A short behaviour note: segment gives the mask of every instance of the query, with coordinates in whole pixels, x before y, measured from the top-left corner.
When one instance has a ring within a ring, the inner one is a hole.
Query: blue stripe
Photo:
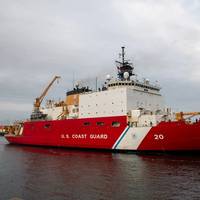
[[[118,145],[124,137],[129,129],[130,127],[129,125],[128,127],[125,131],[120,139],[114,147],[114,149],[116,149]]]

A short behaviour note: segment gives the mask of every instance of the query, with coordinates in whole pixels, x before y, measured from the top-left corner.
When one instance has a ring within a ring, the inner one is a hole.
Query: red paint
[[[162,122],[155,127],[152,128],[139,146],[137,150],[163,150],[174,151],[185,150],[183,151],[192,150],[200,150],[200,122],[192,124],[188,124],[180,121],[181,122]],[[161,136],[159,139],[159,135],[163,135],[163,137]]]
[[[23,134],[21,136],[5,135],[6,138],[10,143],[21,144],[48,146],[68,147],[81,148],[110,149],[111,149],[126,127],[127,125],[127,116],[120,116],[118,117],[103,117],[99,118],[77,119],[58,120],[52,121],[39,121],[25,122]],[[200,150],[200,122],[192,124],[188,124],[184,122],[161,122],[155,127],[151,128],[137,149],[131,149],[134,150],[153,150],[158,151],[162,150],[166,151],[189,150]],[[120,127],[112,127],[112,122],[115,121],[120,122]],[[102,135],[107,137],[99,138],[95,139],[91,138],[91,135]],[[98,126],[96,123],[99,122],[104,122],[104,126]],[[82,137],[77,139],[72,138],[74,136],[79,136]],[[90,122],[89,126],[84,125],[85,122]]]
[[[99,118],[77,119],[58,120],[52,121],[33,121],[24,123],[24,128],[22,136],[17,136],[5,135],[6,139],[11,143],[20,144],[39,145],[46,146],[72,147],[79,148],[94,148],[107,149],[111,149],[114,144],[126,127],[127,125],[127,116],[120,116],[116,117],[103,117]],[[97,139],[92,139],[91,137],[98,134],[100,135],[102,134],[108,137]],[[112,127],[112,122],[115,121],[120,122],[120,127]],[[72,137],[79,135],[84,136],[83,138],[73,139]],[[96,123],[99,122],[104,122],[104,126],[98,126]],[[90,124],[88,127],[83,124],[88,121]],[[62,138],[64,134],[65,138]]]

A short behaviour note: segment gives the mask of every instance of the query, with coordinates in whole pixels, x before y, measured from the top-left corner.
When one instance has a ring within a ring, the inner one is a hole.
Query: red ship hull
[[[139,144],[138,150],[155,150],[182,151],[180,150],[187,151],[191,151],[200,150],[200,122],[191,124],[188,124],[182,121],[178,122],[162,122],[155,127],[152,128],[148,133],[140,145]],[[163,135],[163,137],[159,138],[159,135]]]
[[[16,144],[34,145],[45,146],[66,147],[81,148],[104,149],[126,150],[149,151],[189,151],[200,150],[200,123],[188,124],[184,122],[162,122],[153,127],[129,127],[127,124],[127,116],[120,116],[118,117],[105,117],[99,118],[77,119],[58,120],[48,121],[38,121],[24,122],[23,131],[21,135],[5,135],[6,139],[11,143]],[[117,122],[121,125],[117,127],[112,126],[113,122]],[[103,122],[103,125],[98,125],[98,122]]]
[[[108,117],[88,119],[70,119],[64,120],[46,121],[24,122],[24,128],[22,136],[12,136],[8,135],[4,137],[11,143],[20,144],[25,144],[47,146],[72,147],[81,148],[93,148],[108,149],[112,149],[113,145],[125,128],[127,126],[126,117],[122,116],[123,117],[115,117],[114,120],[118,120],[120,123],[120,127],[110,127],[113,121],[113,117],[109,118]],[[96,122],[104,122],[104,126],[96,126]],[[91,124],[88,126],[83,124],[86,123],[88,122]],[[50,124],[49,128],[47,126]]]

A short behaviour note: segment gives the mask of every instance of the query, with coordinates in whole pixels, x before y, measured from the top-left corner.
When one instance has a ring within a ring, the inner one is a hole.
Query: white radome
[[[106,75],[106,80],[110,80],[111,79],[111,75],[109,74]]]
[[[128,72],[124,72],[123,77],[125,78],[123,79],[128,79],[129,77],[129,73]]]

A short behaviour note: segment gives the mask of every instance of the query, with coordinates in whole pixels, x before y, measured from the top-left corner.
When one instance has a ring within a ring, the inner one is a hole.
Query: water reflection
[[[1,180],[0,182],[2,199],[8,199],[14,197],[18,197],[24,199],[50,199],[54,200],[65,199],[157,199],[199,199],[200,183],[200,155],[145,155],[103,152],[50,148],[46,148],[23,146],[6,145],[4,140],[0,139],[0,162],[1,166],[0,170]]]

